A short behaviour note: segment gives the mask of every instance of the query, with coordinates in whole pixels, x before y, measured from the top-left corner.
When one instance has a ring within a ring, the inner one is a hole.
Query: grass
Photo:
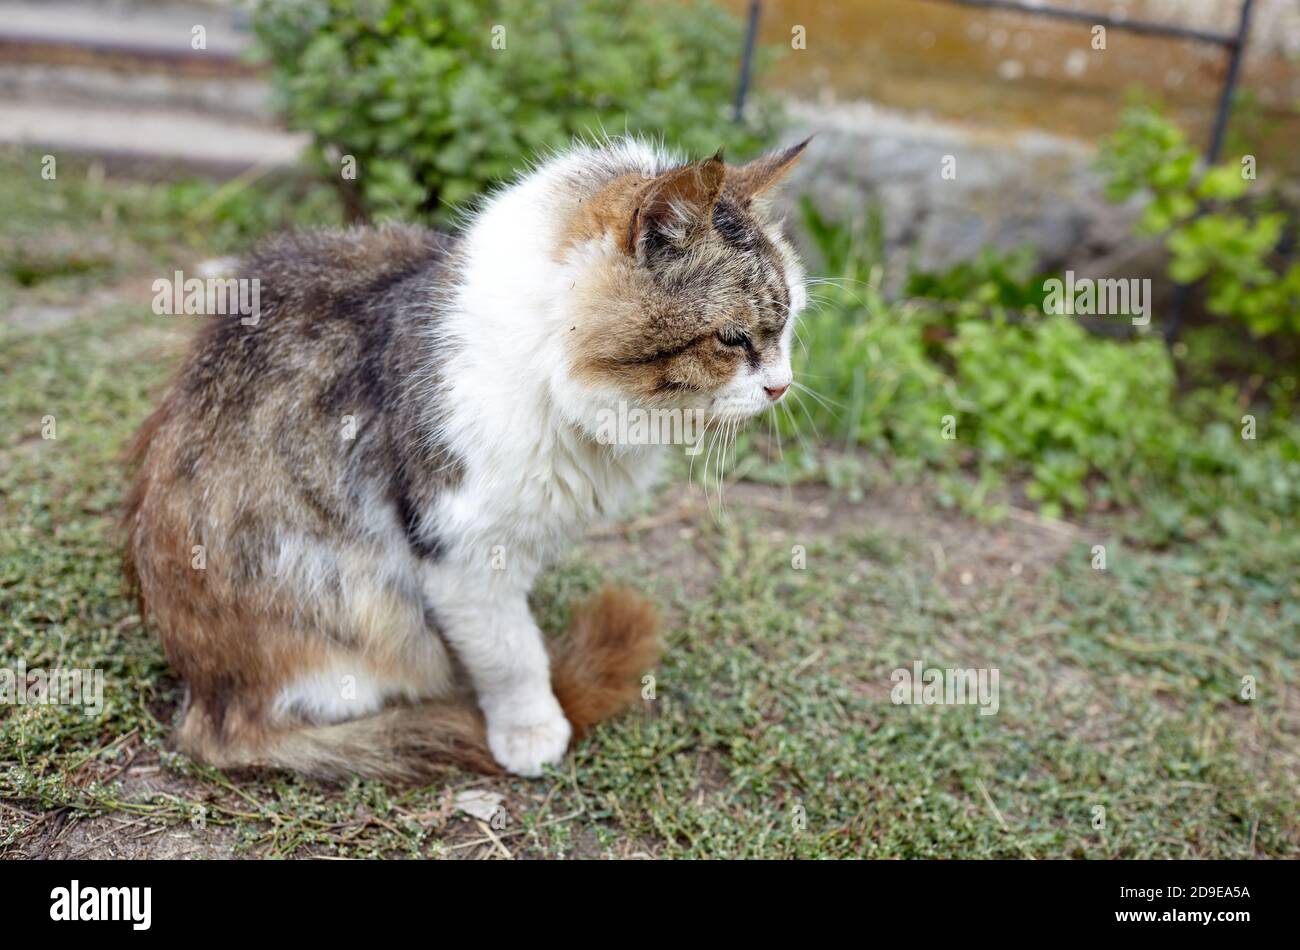
[[[1113,523],[1049,526],[1029,516],[988,525],[938,508],[925,482],[903,486],[860,459],[850,463],[873,475],[865,487],[730,485],[725,516],[714,518],[698,493],[676,485],[639,519],[591,538],[571,560],[546,575],[533,600],[544,629],[561,630],[569,605],[612,575],[643,587],[665,608],[668,647],[645,706],[601,727],[544,780],[493,780],[454,771],[434,786],[406,791],[363,781],[331,786],[284,775],[225,775],[165,751],[164,740],[181,694],[156,641],[123,593],[114,523],[124,484],[116,459],[192,326],[149,311],[149,281],[175,264],[227,249],[200,242],[166,190],[89,184],[73,169],[46,189],[17,158],[0,170],[0,203],[16,208],[3,247],[37,233],[47,236],[38,278],[0,268],[0,476],[0,667],[91,667],[105,671],[106,707],[98,718],[62,707],[0,706],[0,851],[12,856],[138,854],[302,856],[1016,857],[1293,857],[1299,854],[1300,702],[1300,532],[1279,529],[1244,544],[1214,538],[1157,552],[1123,545]],[[983,717],[974,706],[905,706],[890,702],[890,672],[919,660],[927,666],[998,669],[1000,711]],[[499,793],[509,821],[494,827],[458,810],[455,796],[471,788]],[[59,266],[61,258],[105,245],[114,249],[93,268]],[[10,315],[40,307],[62,314],[46,326],[16,325]],[[1106,570],[1092,568],[1092,545],[1107,545]],[[54,416],[57,439],[41,438],[45,416]],[[1255,700],[1241,698],[1246,676],[1258,685]],[[114,218],[101,211],[113,203],[133,210]],[[804,548],[806,567],[792,565],[794,547]]]

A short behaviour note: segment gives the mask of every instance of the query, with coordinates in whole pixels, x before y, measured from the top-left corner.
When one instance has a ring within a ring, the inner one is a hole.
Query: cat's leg
[[[474,572],[441,565],[427,570],[425,581],[426,594],[444,636],[465,667],[486,720],[489,747],[496,761],[509,771],[526,776],[540,775],[544,765],[561,760],[571,738],[571,727],[552,691],[548,656],[541,632],[529,612],[526,589],[517,586],[496,571]]]
[[[303,639],[303,659],[286,670],[270,708],[280,720],[321,724],[341,722],[374,714],[391,701],[417,702],[447,697],[455,690],[454,668],[446,648],[426,616],[418,562],[395,543],[386,547],[367,541],[337,539],[308,541],[290,536],[282,544],[276,563],[279,573],[275,587],[262,597],[264,602],[279,604],[282,612],[295,617],[296,637]]]

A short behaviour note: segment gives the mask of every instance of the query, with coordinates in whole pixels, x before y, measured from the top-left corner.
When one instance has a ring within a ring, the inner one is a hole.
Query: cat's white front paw
[[[495,722],[489,716],[487,734],[489,748],[496,761],[505,769],[520,776],[533,777],[541,774],[544,765],[557,763],[563,758],[572,734],[571,726],[555,701],[551,699],[550,708],[533,712],[541,712],[541,718],[512,716]]]

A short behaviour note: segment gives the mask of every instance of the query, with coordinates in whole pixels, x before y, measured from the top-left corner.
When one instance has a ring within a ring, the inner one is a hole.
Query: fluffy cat
[[[795,164],[807,143],[735,168],[714,157],[689,164],[637,140],[572,147],[492,196],[457,238],[409,226],[298,234],[268,239],[245,264],[240,276],[260,281],[261,312],[256,323],[210,316],[166,396],[138,433],[132,451],[136,472],[125,515],[128,572],[189,695],[176,747],[216,766],[280,766],[316,775],[418,780],[451,763],[530,776],[561,759],[576,734],[635,699],[639,677],[657,657],[655,612],[631,592],[608,589],[575,613],[572,629],[549,650],[526,603],[534,578],[595,520],[609,518],[653,480],[662,445],[606,445],[594,435],[601,413],[617,406],[702,412],[719,424],[733,425],[775,403],[792,382],[789,358],[794,321],[805,300],[802,271],[790,246],[755,200]]]

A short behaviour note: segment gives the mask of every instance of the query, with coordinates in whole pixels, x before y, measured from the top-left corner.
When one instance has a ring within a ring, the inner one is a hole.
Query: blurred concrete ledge
[[[0,34],[37,41],[106,48],[134,48],[143,54],[162,56],[190,51],[192,31],[195,26],[204,27],[207,53],[225,59],[234,59],[250,47],[251,40],[246,13],[231,4],[197,3],[128,2],[72,0],[0,0]]]
[[[257,66],[245,60],[240,53],[215,50],[197,50],[124,41],[72,38],[56,35],[16,32],[0,24],[0,59],[17,63],[41,63],[123,69],[164,69],[182,76],[257,76],[261,71]]]
[[[259,69],[246,58],[252,40],[243,12],[225,5],[59,2],[0,2],[0,143],[100,155],[117,168],[168,166],[223,176],[260,164],[293,164],[309,139],[282,130],[271,108],[269,91]],[[194,26],[204,26],[206,49],[191,48]]]
[[[0,101],[47,106],[53,109],[63,105],[86,107],[94,105],[195,111],[208,115],[224,115],[246,122],[270,127],[276,124],[265,83],[259,80],[228,77],[207,77],[199,79],[162,71],[131,71],[117,68],[15,61],[6,57],[0,42]]]
[[[1132,276],[1156,276],[1163,264],[1159,243],[1133,239],[1134,208],[1105,202],[1101,177],[1094,168],[1095,150],[1085,143],[1044,133],[996,130],[878,107],[866,102],[831,104],[790,102],[791,142],[813,131],[818,134],[785,192],[789,219],[798,221],[797,197],[807,193],[825,216],[838,221],[878,211],[882,217],[884,250],[887,260],[886,289],[894,293],[911,268],[938,271],[972,259],[987,247],[1005,251],[1031,244],[1045,270],[1070,267],[1082,275],[1107,270]],[[947,155],[954,160],[955,177],[947,180],[941,173]]]
[[[0,141],[10,144],[113,156],[120,160],[135,156],[142,160],[165,159],[221,174],[240,171],[255,165],[286,165],[294,163],[309,140],[309,136],[232,122],[220,116],[206,116],[189,112],[69,105],[0,103]]]

